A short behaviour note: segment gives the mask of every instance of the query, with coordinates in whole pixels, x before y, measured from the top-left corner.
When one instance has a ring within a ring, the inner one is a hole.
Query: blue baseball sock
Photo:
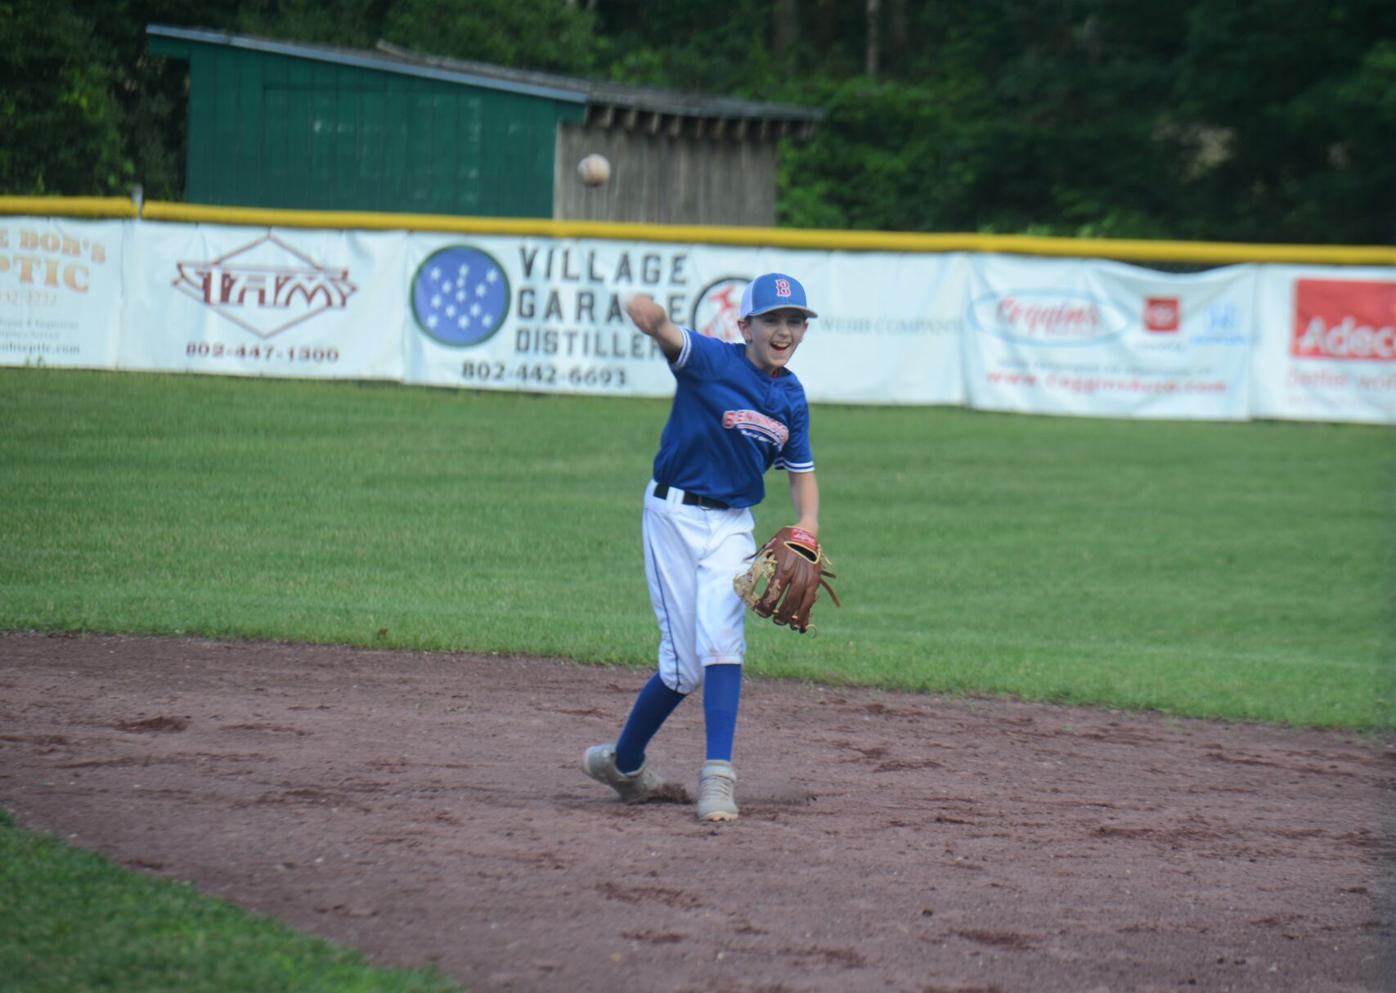
[[[707,760],[731,761],[740,696],[742,669],[741,664],[718,664],[704,668],[704,707]]]
[[[624,773],[635,772],[643,766],[646,746],[676,707],[685,699],[685,695],[670,689],[656,672],[640,691],[616,745],[616,765],[618,770]]]

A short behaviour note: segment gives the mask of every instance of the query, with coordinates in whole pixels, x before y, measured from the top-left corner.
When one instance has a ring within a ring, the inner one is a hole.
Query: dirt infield
[[[736,753],[742,818],[729,826],[699,825],[689,805],[620,806],[578,769],[584,746],[611,738],[646,673],[535,660],[200,641],[0,635],[0,800],[26,828],[55,832],[132,868],[195,882],[203,891],[361,950],[381,965],[436,965],[472,990],[574,993],[880,991],[1364,991],[1394,989],[1391,806],[1396,786],[1396,742],[1387,739],[1004,702],[924,697],[750,679],[745,689]],[[702,751],[701,707],[689,701],[650,750],[661,771],[694,779]]]

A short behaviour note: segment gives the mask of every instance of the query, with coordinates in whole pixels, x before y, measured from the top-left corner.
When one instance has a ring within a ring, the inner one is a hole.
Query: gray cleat
[[[730,762],[711,759],[703,765],[699,778],[697,809],[699,820],[711,822],[736,820],[739,813],[734,794],[736,774]]]
[[[622,773],[616,766],[614,744],[594,745],[585,752],[583,770],[589,777],[614,789],[623,801],[629,804],[652,802],[689,802],[687,791],[677,784],[667,782],[650,768],[648,761],[640,769],[632,773]]]

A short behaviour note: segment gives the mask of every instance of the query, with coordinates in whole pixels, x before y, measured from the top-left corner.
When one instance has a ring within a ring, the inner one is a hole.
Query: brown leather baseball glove
[[[785,527],[776,533],[757,553],[750,568],[733,580],[735,591],[759,616],[771,618],[775,623],[803,633],[811,628],[810,616],[821,586],[828,591],[836,607],[841,604],[827,580],[836,576],[827,569],[831,564],[815,538],[809,531],[796,527]],[[764,591],[757,590],[764,581]]]

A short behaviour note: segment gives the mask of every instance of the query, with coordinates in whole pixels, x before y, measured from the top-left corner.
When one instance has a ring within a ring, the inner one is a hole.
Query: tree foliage
[[[208,28],[369,49],[379,39],[433,54],[680,90],[819,106],[827,115],[810,141],[788,141],[782,153],[778,211],[786,225],[897,230],[984,231],[1231,240],[1371,243],[1396,241],[1396,8],[1387,0],[1183,0],[1171,6],[1144,0],[713,0],[698,5],[667,0],[110,0],[100,6],[71,0],[0,0],[0,128],[0,190],[9,193],[113,193],[141,181],[150,197],[179,198],[185,105],[183,67],[144,55],[147,23]]]
[[[0,82],[0,189],[17,194],[76,193],[106,193],[121,190],[135,170],[124,151],[121,131],[122,117],[116,95],[118,79],[110,54],[93,25],[65,4],[47,5],[42,13],[23,3],[0,3],[0,51],[5,52]]]
[[[1383,0],[1352,0],[1324,3],[1301,3],[1290,0],[1199,0],[1192,4],[1176,94],[1179,117],[1223,143],[1216,161],[1197,167],[1184,185],[1193,214],[1222,218],[1231,237],[1270,241],[1390,241],[1396,238],[1396,5]],[[1226,45],[1226,38],[1246,40],[1239,49]]]
[[[528,3],[517,0],[472,0],[452,3],[441,0],[397,0],[389,9],[382,28],[385,39],[414,50],[503,65],[576,74],[589,72],[595,40],[590,12],[564,2]]]

